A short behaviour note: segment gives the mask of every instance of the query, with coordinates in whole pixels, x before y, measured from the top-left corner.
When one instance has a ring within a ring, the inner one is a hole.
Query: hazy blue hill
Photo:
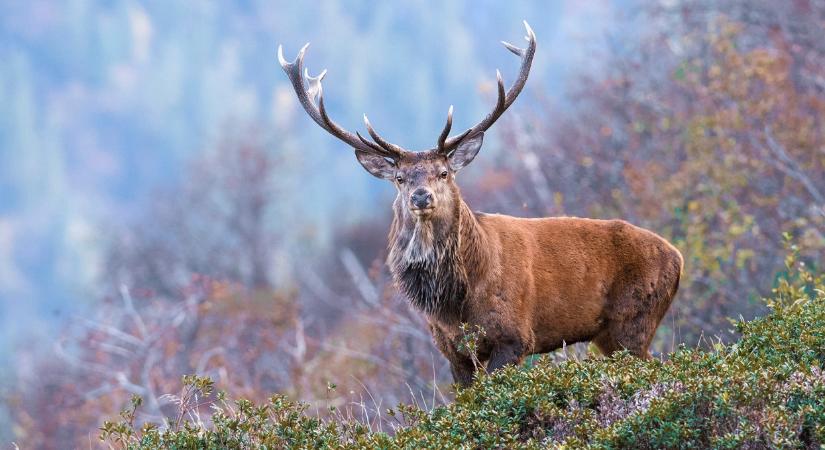
[[[608,5],[581,6],[576,2],[525,2],[515,6],[492,2],[407,2],[330,1],[317,4],[254,1],[221,3],[170,1],[66,1],[5,2],[0,8],[0,313],[0,354],[25,343],[32,336],[49,336],[59,321],[95,301],[100,246],[111,225],[124,221],[159,186],[175,182],[190,157],[211,147],[223,134],[255,122],[279,136],[271,150],[290,155],[282,181],[302,195],[293,196],[293,216],[320,231],[322,242],[333,224],[351,223],[366,213],[376,214],[376,199],[390,196],[390,189],[362,173],[346,148],[317,129],[300,110],[275,57],[279,43],[291,59],[306,41],[313,42],[305,62],[313,74],[328,67],[325,89],[329,112],[344,126],[357,130],[366,111],[384,135],[413,149],[432,146],[450,103],[456,106],[456,130],[470,125],[486,112],[493,98],[495,68],[500,67],[507,83],[513,78],[518,62],[497,43],[502,39],[521,43],[522,19],[527,18],[539,36],[540,46],[528,89],[515,108],[523,107],[539,94],[561,94],[565,77],[607,28]],[[488,150],[495,152],[495,138],[489,137]],[[343,212],[337,204],[355,206]]]

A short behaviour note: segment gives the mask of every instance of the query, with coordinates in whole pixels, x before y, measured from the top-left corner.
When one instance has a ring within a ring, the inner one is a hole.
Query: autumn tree
[[[66,442],[84,448],[104,418],[117,414],[135,394],[145,401],[135,421],[173,424],[179,413],[181,378],[189,373],[212,378],[216,388],[237,397],[265,398],[276,392],[317,404],[320,414],[330,414],[330,405],[366,423],[374,421],[382,406],[413,400],[427,406],[446,401],[438,386],[446,387],[448,370],[435,349],[423,321],[396,293],[380,259],[384,242],[377,225],[338,231],[330,256],[302,254],[292,262],[291,279],[279,279],[272,266],[284,250],[279,240],[284,204],[277,181],[288,168],[255,130],[223,140],[215,149],[194,162],[180,185],[156,192],[147,208],[123,229],[112,233],[103,281],[109,292],[90,315],[74,319],[54,347],[54,357],[20,369],[19,379],[25,380],[12,398],[19,441],[40,448],[64,448]],[[203,408],[204,420],[208,420],[209,408]]]
[[[663,321],[659,350],[677,342],[696,343],[701,335],[725,335],[729,317],[752,316],[762,310],[758,299],[770,292],[774,273],[782,267],[780,236],[787,231],[799,237],[814,264],[823,264],[822,251],[825,247],[825,136],[821,130],[825,113],[825,95],[814,67],[822,68],[821,43],[811,41],[809,32],[820,24],[825,10],[819,3],[797,2],[796,8],[783,8],[780,13],[771,2],[740,2],[726,16],[706,2],[683,2],[671,9],[653,8],[642,12],[650,26],[634,52],[619,52],[608,60],[608,77],[586,81],[571,95],[577,107],[567,114],[553,109],[523,121],[511,121],[505,144],[516,149],[521,165],[510,170],[526,171],[527,177],[510,177],[509,194],[534,215],[561,214],[625,219],[664,234],[678,246],[685,256],[685,275],[669,318]]]

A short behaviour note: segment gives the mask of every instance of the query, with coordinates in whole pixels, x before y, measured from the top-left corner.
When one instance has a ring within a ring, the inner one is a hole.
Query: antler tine
[[[437,151],[440,153],[445,154],[445,157],[449,152],[449,148],[445,147],[445,142],[448,136],[452,126],[453,104],[449,107],[447,119],[443,130],[438,139],[438,144]],[[460,140],[464,138],[470,130],[469,129],[454,138]]]
[[[406,152],[402,148],[385,140],[375,131],[370,122],[366,114],[363,115],[364,122],[367,128],[368,132],[374,141],[388,152],[394,154],[402,155]]]
[[[443,130],[438,139],[438,148],[439,152],[443,152],[444,148],[444,144],[448,136],[452,126],[453,106],[454,105],[450,105],[448,112],[447,119]]]
[[[502,40],[502,44],[510,51],[521,58],[521,67],[518,76],[510,89],[505,92],[503,80],[499,71],[496,72],[497,84],[497,100],[494,109],[480,122],[460,135],[448,138],[442,143],[440,137],[438,151],[443,152],[448,152],[456,147],[466,136],[485,131],[493,125],[496,121],[515,100],[523,88],[528,78],[536,48],[536,39],[535,34],[528,23],[524,21],[527,34],[525,38],[528,43],[527,48],[519,48]]]
[[[310,76],[307,68],[304,68],[304,74],[306,79],[308,83],[307,93],[310,99],[315,100],[322,97],[322,90],[323,90],[321,82],[325,76],[327,72],[325,68],[317,77],[312,77]]]
[[[368,142],[359,135],[354,134],[344,129],[335,122],[329,118],[324,105],[322,81],[328,71],[324,70],[316,77],[310,77],[308,70],[303,69],[303,59],[309,42],[301,48],[294,62],[287,62],[283,55],[283,48],[279,44],[278,51],[278,61],[287,75],[302,106],[309,116],[320,126],[331,134],[355,149],[394,159],[400,159],[405,151],[399,147],[381,140],[378,145]],[[370,132],[374,139],[377,134]]]
[[[503,110],[508,106],[505,106],[506,101],[506,97],[504,85],[503,78],[499,70],[496,68],[497,90],[497,101],[496,106],[494,111],[499,111],[503,114]]]
[[[505,41],[500,42],[510,51],[518,56],[523,57],[525,54],[526,49],[520,48],[513,45]],[[535,35],[532,29],[529,25],[525,19],[523,23],[525,26],[527,32],[527,36],[525,36],[525,40],[530,44],[534,44],[536,39],[535,40]]]
[[[356,136],[366,145],[373,149],[375,153],[388,157],[393,157],[393,154],[389,152],[377,144],[364,138],[360,133],[356,131]]]

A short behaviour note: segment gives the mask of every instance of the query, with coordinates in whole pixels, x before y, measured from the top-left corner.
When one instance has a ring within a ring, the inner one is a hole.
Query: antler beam
[[[499,71],[496,71],[498,93],[495,107],[482,121],[459,135],[447,138],[451,127],[452,119],[452,105],[450,108],[446,124],[438,142],[437,152],[444,154],[448,154],[457,147],[464,138],[485,131],[493,125],[496,121],[516,99],[522,90],[528,78],[536,48],[536,37],[528,23],[524,21],[527,34],[525,38],[528,43],[527,48],[520,48],[502,40],[503,45],[510,51],[521,58],[521,67],[517,78],[509,90],[505,91],[503,80]]]
[[[322,80],[328,71],[324,70],[316,77],[311,77],[307,69],[303,69],[303,59],[309,42],[301,48],[294,62],[287,62],[283,56],[282,46],[278,46],[278,58],[280,64],[292,83],[293,88],[302,106],[309,116],[320,126],[334,136],[357,150],[378,155],[395,160],[401,159],[406,152],[400,147],[390,143],[379,136],[371,126],[365,115],[364,119],[370,135],[376,142],[369,142],[358,133],[354,134],[344,129],[328,117],[324,106]]]
[[[384,140],[374,129],[365,114],[364,121],[372,141],[365,139],[358,131],[354,134],[346,130],[329,118],[324,106],[322,80],[328,71],[324,70],[316,77],[311,77],[307,69],[303,69],[303,60],[308,44],[300,49],[294,62],[284,60],[282,46],[278,47],[278,58],[280,63],[290,80],[301,105],[310,117],[326,131],[357,150],[374,154],[398,161],[409,153],[401,147]],[[449,109],[446,123],[438,140],[437,147],[432,150],[448,156],[466,137],[475,135],[490,128],[515,100],[522,90],[528,78],[536,48],[536,37],[528,23],[524,21],[527,34],[526,39],[528,43],[527,48],[520,48],[502,40],[502,44],[521,59],[521,66],[517,79],[506,92],[500,71],[496,70],[497,86],[497,100],[494,109],[476,125],[455,136],[449,137],[452,125],[453,106]]]

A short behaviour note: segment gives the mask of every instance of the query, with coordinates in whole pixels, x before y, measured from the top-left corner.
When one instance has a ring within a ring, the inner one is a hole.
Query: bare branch
[[[120,284],[120,293],[124,303],[126,313],[132,318],[138,328],[139,331],[144,339],[148,337],[148,332],[145,324],[139,313],[138,313],[134,307],[130,292],[126,284]]]
[[[369,279],[366,272],[353,252],[348,248],[343,248],[340,253],[340,259],[349,273],[353,281],[361,294],[362,298],[371,306],[378,306],[378,294],[376,288]]]
[[[797,162],[792,159],[785,149],[774,137],[770,127],[766,126],[764,130],[766,141],[769,149],[778,157],[782,164],[774,163],[775,167],[801,183],[817,204],[821,205],[825,204],[825,196],[817,187],[810,178],[806,175]]]

